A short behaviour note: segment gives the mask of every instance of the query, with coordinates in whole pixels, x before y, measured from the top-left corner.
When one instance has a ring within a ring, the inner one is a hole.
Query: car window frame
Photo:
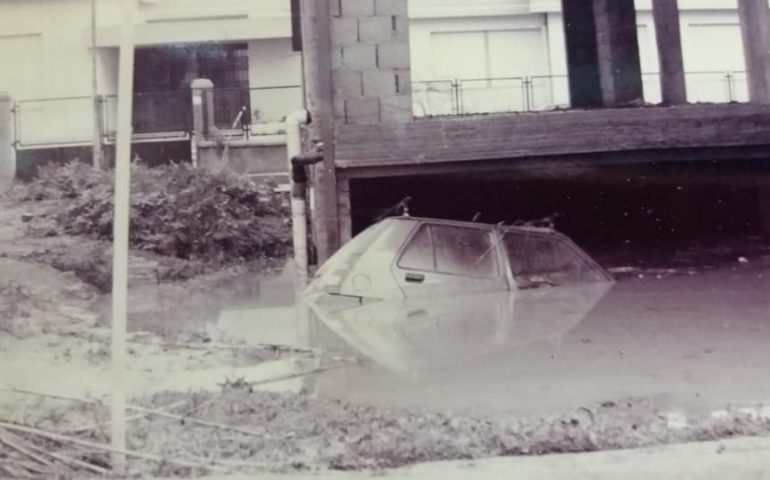
[[[494,226],[483,224],[461,224],[450,222],[437,222],[426,220],[417,221],[414,228],[402,245],[396,254],[392,267],[400,271],[408,271],[424,273],[430,273],[455,277],[486,280],[500,280],[504,277],[509,288],[511,287],[510,276],[510,265],[506,256],[501,256],[506,252],[503,252],[502,238]],[[434,226],[443,227],[465,228],[476,230],[481,230],[487,233],[491,239],[494,256],[494,260],[496,263],[496,274],[492,276],[467,275],[455,273],[445,272],[437,270],[437,262],[435,248],[433,241],[433,233],[430,228]],[[406,268],[400,265],[401,259],[413,240],[423,227],[427,227],[431,241],[433,258],[433,269],[429,270],[410,268]]]

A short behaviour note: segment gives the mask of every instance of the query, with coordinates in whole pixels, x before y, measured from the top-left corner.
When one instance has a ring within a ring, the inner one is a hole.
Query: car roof
[[[473,227],[499,228],[505,231],[514,231],[532,233],[558,234],[558,232],[552,228],[521,225],[492,224],[480,222],[463,221],[424,217],[400,216],[393,216],[382,220],[383,222],[388,221],[398,221],[425,222],[433,224],[438,224],[454,226]]]

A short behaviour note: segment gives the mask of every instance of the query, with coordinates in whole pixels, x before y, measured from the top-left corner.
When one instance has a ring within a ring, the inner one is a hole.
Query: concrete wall
[[[248,42],[249,66],[249,83],[251,88],[265,88],[264,90],[251,90],[251,102],[252,110],[259,109],[259,118],[253,118],[253,122],[272,122],[281,121],[287,114],[302,108],[303,104],[301,52],[293,52],[290,38],[255,40]],[[296,87],[294,88],[266,88],[267,87]]]
[[[242,174],[274,174],[278,176],[284,176],[288,174],[286,146],[240,146],[228,148],[227,161],[223,161],[222,147],[216,146],[207,146],[198,149],[198,161],[200,166],[209,170],[218,171],[226,169]]]

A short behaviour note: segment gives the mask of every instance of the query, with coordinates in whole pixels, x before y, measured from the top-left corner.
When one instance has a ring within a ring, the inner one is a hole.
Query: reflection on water
[[[335,355],[360,357],[369,363],[395,372],[448,366],[499,351],[540,342],[558,343],[563,335],[574,329],[612,287],[612,283],[595,283],[576,286],[511,292],[498,292],[390,301],[374,301],[361,304],[357,299],[329,296],[312,297],[297,308],[286,301],[288,285],[279,278],[264,284],[258,306],[238,305],[220,311],[216,329],[221,335],[251,344],[284,345],[301,348],[311,347]]]
[[[509,292],[498,292],[393,301],[373,302],[338,311],[311,303],[315,334],[312,339],[316,346],[325,350],[337,348],[340,342],[329,338],[335,336],[346,344],[349,353],[353,352],[384,368],[395,371],[410,371],[450,366],[499,351],[541,342],[558,343],[565,334],[576,327],[612,287],[612,283],[593,283],[576,286]],[[327,334],[318,334],[325,329]]]
[[[217,278],[204,276],[187,282],[132,286],[129,292],[129,330],[134,331],[148,331],[166,338],[203,334],[211,336],[217,331],[216,324],[224,319],[225,324],[232,324],[236,330],[247,327],[254,328],[256,322],[285,316],[288,310],[295,302],[293,262],[287,262],[284,267],[266,271],[262,266],[238,275]],[[110,318],[111,299],[108,294],[93,307],[105,320]]]

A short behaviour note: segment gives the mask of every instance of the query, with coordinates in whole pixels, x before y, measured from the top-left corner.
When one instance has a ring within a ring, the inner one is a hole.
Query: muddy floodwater
[[[668,276],[639,274],[610,285],[541,289],[513,294],[483,294],[366,305],[351,308],[346,314],[322,318],[312,312],[302,319],[293,301],[292,271],[260,281],[260,296],[227,306],[208,327],[210,331],[255,344],[268,343],[320,349],[332,356],[356,357],[358,364],[343,364],[307,380],[307,385],[318,394],[377,404],[527,415],[570,410],[585,405],[631,397],[649,397],[673,408],[696,410],[767,403],[770,398],[770,382],[766,381],[770,355],[770,270],[766,265],[738,265],[717,270]]]

